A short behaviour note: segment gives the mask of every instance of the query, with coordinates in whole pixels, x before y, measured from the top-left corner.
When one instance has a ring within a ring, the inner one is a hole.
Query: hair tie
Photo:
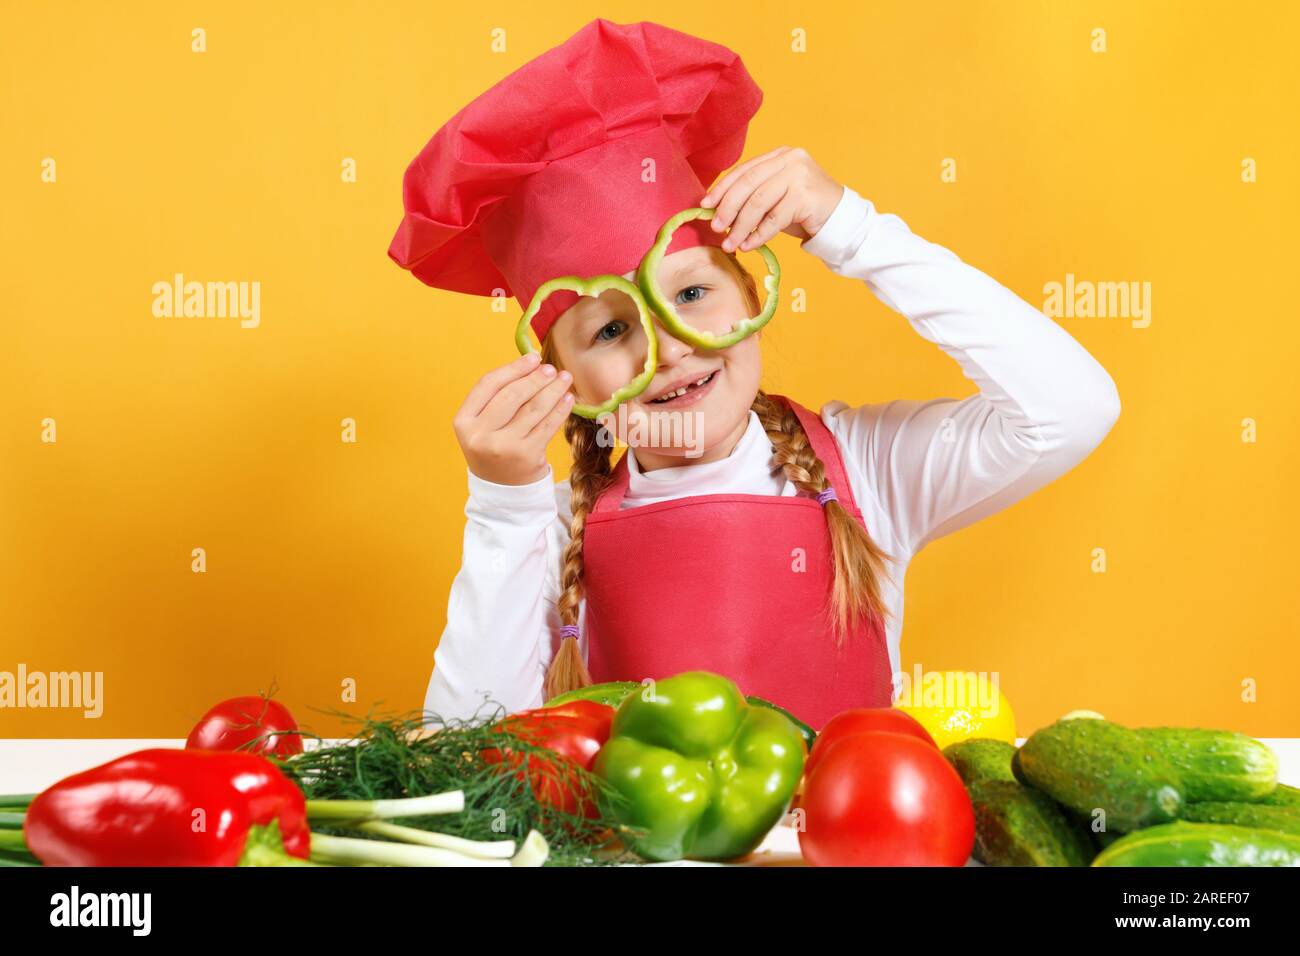
[[[837,501],[837,495],[833,487],[829,487],[815,495],[818,503],[824,507],[828,501]]]
[[[580,635],[580,627],[577,625],[569,625],[567,624],[560,627],[560,634],[561,640],[567,637],[578,638]]]

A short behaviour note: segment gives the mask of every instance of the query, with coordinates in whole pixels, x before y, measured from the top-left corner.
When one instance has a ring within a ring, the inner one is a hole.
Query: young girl
[[[655,320],[657,357],[648,387],[601,421],[572,414],[574,401],[598,405],[639,372],[649,344],[626,295],[551,295],[531,322],[543,349],[490,371],[475,384],[453,421],[469,469],[463,565],[454,582],[424,706],[444,718],[471,716],[488,698],[514,711],[593,680],[643,680],[692,669],[715,670],[819,727],[840,709],[889,705],[900,656],[904,577],[909,561],[926,543],[994,513],[1071,469],[1104,438],[1119,414],[1116,387],[1104,369],[1062,329],[1016,295],[826,174],[803,149],[780,148],[746,161],[704,191],[738,156],[762,95],[737,56],[723,47],[650,23],[622,26],[598,19],[481,95],[438,131],[406,173],[406,214],[389,254],[429,285],[488,296],[510,290],[526,308],[538,287],[555,276],[633,275],[660,228],[675,213],[698,205],[715,209],[712,219],[687,222],[677,231],[655,273],[660,291],[690,327],[720,334],[761,309],[757,281],[735,258],[785,231],[839,275],[858,280],[958,363],[980,391],[964,399],[823,405],[820,413],[761,389],[760,332],[719,350],[694,346]],[[634,441],[628,424],[671,413],[699,423],[695,444]],[[574,455],[569,480],[555,484],[544,450],[561,427]],[[615,462],[611,432],[632,446]]]

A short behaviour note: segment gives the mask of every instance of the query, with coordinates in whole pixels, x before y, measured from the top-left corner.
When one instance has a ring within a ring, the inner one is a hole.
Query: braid
[[[834,581],[828,609],[829,624],[841,646],[852,623],[861,619],[874,619],[883,623],[888,614],[881,596],[880,580],[888,575],[886,561],[889,557],[874,542],[864,527],[836,500],[830,500],[824,506],[832,547],[834,566]],[[824,465],[816,454],[793,409],[777,402],[760,390],[752,406],[772,443],[774,464],[782,469],[786,478],[802,491],[814,496],[827,488]]]
[[[561,558],[560,596],[557,603],[562,624],[577,625],[584,588],[583,545],[586,517],[611,480],[612,438],[598,422],[570,414],[566,420],[563,432],[572,450],[573,462],[570,474],[571,504],[570,539]],[[578,640],[567,636],[562,639],[558,652],[548,668],[544,683],[545,700],[590,684],[592,680],[582,658]],[[554,356],[548,354],[549,337],[543,344],[543,360],[554,364]]]

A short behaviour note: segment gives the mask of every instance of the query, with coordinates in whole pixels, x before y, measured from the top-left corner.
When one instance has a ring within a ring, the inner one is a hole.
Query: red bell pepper
[[[265,696],[240,696],[223,701],[210,709],[191,730],[186,742],[186,749],[229,751],[243,749],[249,752],[285,757],[304,752],[297,723],[284,705]]]
[[[38,795],[28,809],[23,828],[26,845],[44,864],[52,866],[214,866],[299,864],[308,857],[310,842],[304,794],[269,761],[254,754],[149,748],[63,779]]]
[[[525,711],[509,716],[495,726],[512,733],[530,744],[545,748],[590,772],[600,749],[608,739],[615,708],[591,700],[576,700],[562,705]],[[582,794],[573,770],[532,752],[528,757],[527,771],[533,792],[537,799],[568,814],[596,818],[599,809],[590,795]],[[483,751],[483,758],[490,763],[504,763],[513,768],[521,767],[525,756],[506,749],[506,755],[495,749]]]

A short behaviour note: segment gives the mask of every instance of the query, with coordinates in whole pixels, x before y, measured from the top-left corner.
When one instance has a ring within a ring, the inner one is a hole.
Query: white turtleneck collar
[[[645,505],[654,501],[696,495],[736,493],[774,495],[797,493],[797,489],[787,483],[781,473],[772,471],[772,445],[757,414],[750,409],[747,428],[728,456],[711,462],[688,464],[642,472],[632,448],[627,454],[629,478],[624,507]]]

